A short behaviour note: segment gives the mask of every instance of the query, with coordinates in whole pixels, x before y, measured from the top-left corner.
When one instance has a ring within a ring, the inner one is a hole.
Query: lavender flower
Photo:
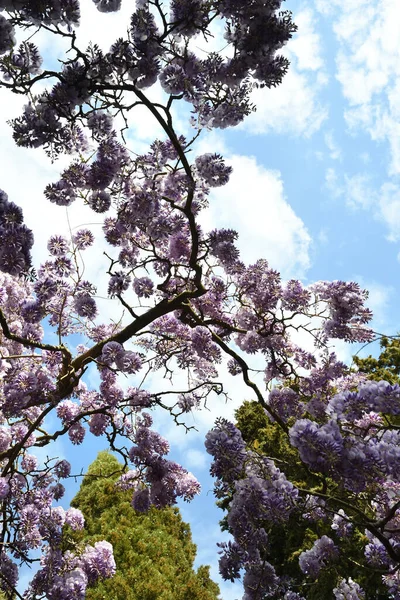
[[[66,478],[70,475],[71,467],[70,463],[66,460],[64,459],[57,462],[54,468],[56,475],[60,478]]]
[[[111,198],[110,194],[102,190],[100,191],[93,192],[90,196],[88,200],[88,205],[97,213],[104,213],[110,208],[111,204]]]
[[[124,356],[125,351],[122,345],[114,341],[110,341],[112,342],[108,342],[103,346],[101,358],[104,363],[111,365]]]
[[[216,187],[224,185],[229,181],[229,178],[232,171],[232,167],[227,166],[226,167],[222,157],[218,154],[205,154],[196,158],[195,164],[200,176],[203,177],[207,184],[211,187]]]
[[[124,353],[116,357],[116,365],[118,369],[125,373],[132,374],[138,372],[141,368],[143,363],[142,359],[139,354],[131,351],[125,351]]]
[[[138,297],[143,297],[148,298],[153,294],[154,284],[152,280],[148,277],[142,277],[140,278],[135,278],[133,284],[133,288]]]
[[[12,437],[10,431],[10,430],[5,427],[0,427],[0,453],[5,452],[10,448],[12,441]]]
[[[69,245],[67,240],[62,236],[52,236],[48,242],[47,247],[51,255],[56,256],[65,256],[69,251]]]
[[[10,21],[6,19],[3,15],[0,15],[0,55],[4,54],[13,48],[16,43],[16,39],[14,33],[14,29]]]
[[[79,316],[84,318],[88,318],[92,320],[96,317],[97,313],[97,306],[95,301],[92,297],[87,294],[81,294],[75,297],[74,302],[74,306],[76,311]]]
[[[108,289],[108,293],[111,298],[117,295],[120,295],[129,288],[129,285],[131,280],[130,276],[120,271],[111,276],[109,282]]]
[[[318,576],[320,570],[336,560],[338,556],[338,551],[333,541],[328,536],[324,535],[316,541],[311,549],[302,552],[299,557],[299,566],[303,573],[314,579]]]
[[[350,578],[346,579],[342,579],[337,587],[333,591],[336,600],[365,600],[365,593],[359,585],[354,581]]]
[[[99,541],[94,544],[94,547],[90,546],[87,546],[82,556],[82,561],[83,567],[88,577],[89,582],[92,583],[96,581],[100,578],[110,578],[116,573],[116,566],[113,554],[113,547],[108,541]]]
[[[70,507],[65,514],[65,520],[66,524],[70,526],[74,530],[79,530],[83,529],[84,525],[84,518],[82,512],[78,509]]]
[[[6,477],[0,477],[0,500],[4,499],[9,495],[10,491],[10,486]]]
[[[94,241],[94,237],[92,232],[87,229],[80,230],[74,235],[73,240],[74,243],[79,250],[84,250],[92,245]]]

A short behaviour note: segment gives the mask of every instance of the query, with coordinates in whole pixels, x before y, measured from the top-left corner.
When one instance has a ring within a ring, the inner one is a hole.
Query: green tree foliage
[[[308,600],[332,600],[333,596],[331,591],[342,577],[350,577],[358,581],[366,593],[365,600],[385,600],[389,598],[387,590],[382,583],[380,573],[363,566],[363,553],[367,540],[363,531],[355,528],[341,546],[345,549],[337,561],[328,568],[322,569],[316,581],[307,578],[299,568],[299,555],[304,551],[310,549],[318,538],[325,535],[335,540],[336,534],[331,527],[331,523],[321,518],[316,518],[318,507],[310,505],[310,520],[303,518],[298,512],[294,512],[287,523],[277,523],[265,526],[268,536],[268,553],[273,559],[278,575],[291,577],[299,583],[299,594]],[[287,433],[277,424],[269,420],[259,403],[246,401],[235,413],[236,425],[240,430],[247,446],[257,453],[272,458],[276,464],[300,490],[320,491],[321,495],[328,494],[347,501],[346,496],[332,480],[327,477],[322,480],[320,476],[308,470],[299,457],[297,451],[290,445]],[[361,508],[368,512],[368,498],[365,498],[365,507],[360,493],[358,500]],[[229,497],[220,502],[221,507],[229,510]],[[274,596],[274,600],[282,599]],[[337,510],[342,506],[338,503]]]
[[[123,467],[114,456],[104,450],[91,465],[78,493],[71,504],[82,511],[85,517],[85,530],[72,534],[76,543],[84,542],[92,544],[103,539],[113,544],[117,571],[113,578],[100,583],[86,592],[88,600],[216,600],[219,596],[219,588],[209,577],[209,567],[202,566],[196,571],[192,568],[197,548],[192,541],[189,525],[182,521],[179,511],[175,508],[160,510],[153,508],[146,514],[136,512],[129,504],[133,493],[117,491],[114,484],[123,471]]]
[[[365,358],[360,358],[354,355],[353,360],[359,371],[368,375],[368,378],[378,381],[383,380],[387,381],[392,384],[400,384],[400,338],[392,338],[382,337],[380,341],[381,352],[378,358],[375,358],[370,355]]]

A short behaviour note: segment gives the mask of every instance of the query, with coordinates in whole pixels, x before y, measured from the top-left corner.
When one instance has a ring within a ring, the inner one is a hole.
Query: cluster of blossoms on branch
[[[397,420],[399,413],[400,385],[366,380],[355,390],[353,377],[344,378],[340,362],[334,370],[331,356],[326,362],[326,371],[340,376],[329,380],[330,390],[326,385],[327,379],[321,377],[321,368],[312,370],[301,387],[285,378],[285,386],[272,389],[264,418],[267,426],[280,428],[280,435],[289,450],[287,454],[268,446],[272,456],[268,458],[258,450],[259,442],[252,447],[245,444],[240,431],[233,423],[221,419],[207,436],[206,449],[213,457],[211,472],[216,478],[215,494],[224,508],[228,509],[226,524],[235,542],[221,545],[220,569],[225,578],[233,581],[244,572],[245,598],[307,598],[306,591],[325,569],[346,575],[348,555],[358,553],[357,559],[364,562],[364,570],[379,573],[389,598],[397,598],[400,593],[398,574],[400,555],[399,521],[400,491],[399,474],[400,443]],[[296,523],[299,531],[313,522],[316,530],[324,533],[297,556],[298,567],[290,577],[275,554],[274,536],[279,522],[283,524],[280,530],[281,542],[290,535],[290,528]],[[335,598],[365,598],[365,594],[358,582],[348,579],[341,582],[333,591]],[[287,422],[274,423],[273,410],[279,396],[283,398]],[[317,414],[310,412],[305,389],[308,394],[319,398],[319,410]],[[274,459],[288,468],[288,480],[273,464]],[[261,575],[256,581],[252,575],[255,571]],[[304,595],[297,595],[299,588]]]
[[[211,190],[227,183],[232,169],[218,153],[192,154],[200,130],[238,125],[252,110],[252,88],[279,84],[289,64],[278,52],[295,30],[289,11],[280,11],[281,0],[172,0],[168,8],[158,1],[137,0],[126,37],[115,40],[107,52],[94,44],[79,50],[76,32],[80,17],[78,0],[0,0],[0,86],[30,98],[21,115],[10,123],[17,145],[33,148],[43,147],[53,159],[60,154],[72,155],[72,163],[43,191],[47,200],[63,208],[79,202],[90,208],[103,229],[83,227],[67,238],[54,233],[48,241],[48,258],[32,272],[33,234],[23,222],[23,212],[0,191],[0,500],[3,508],[0,529],[0,589],[16,597],[84,600],[87,586],[115,572],[112,550],[106,541],[67,550],[68,530],[83,527],[81,513],[57,505],[65,490],[60,480],[71,476],[68,461],[40,462],[34,453],[66,434],[74,445],[82,444],[86,435],[103,436],[110,448],[123,456],[126,468],[115,489],[132,490],[132,506],[139,511],[170,505],[180,498],[191,500],[199,491],[199,483],[183,467],[168,459],[169,443],[152,429],[151,408],[167,410],[178,424],[182,416],[205,405],[216,394],[227,394],[218,378],[224,365],[232,376],[240,377],[297,452],[303,468],[315,478],[314,492],[297,484],[282,464],[247,447],[235,425],[221,419],[207,437],[207,449],[214,457],[212,472],[217,479],[217,498],[229,497],[228,526],[235,540],[221,547],[221,574],[229,580],[243,576],[246,600],[259,600],[279,594],[287,600],[303,598],[279,572],[268,553],[269,527],[297,515],[330,514],[331,536],[323,535],[299,558],[305,577],[314,577],[340,555],[338,540],[350,535],[352,513],[341,505],[325,511],[323,479],[345,488],[347,494],[369,493],[372,512],[366,517],[357,513],[369,536],[364,560],[385,570],[385,583],[394,594],[399,563],[397,533],[387,533],[396,524],[399,444],[391,419],[397,415],[397,387],[362,385],[332,356],[319,360],[331,338],[365,342],[373,337],[368,325],[372,313],[364,306],[368,294],[353,282],[320,282],[306,288],[297,280],[284,281],[264,258],[249,266],[241,262],[236,232],[229,229],[202,230],[198,216],[208,203]],[[132,155],[117,129],[138,106],[147,108],[163,132],[144,155]],[[125,316],[114,320],[103,318],[97,282],[85,272],[85,257],[95,243],[105,247],[104,274],[108,298]],[[40,29],[61,37],[71,45],[59,71],[47,69],[33,40]],[[213,21],[222,22],[230,56],[212,52],[197,56],[192,39],[200,35],[207,41]],[[171,110],[182,99],[191,107],[192,138],[175,131]],[[19,565],[36,561],[32,552],[41,550],[40,567],[23,596],[17,591]],[[184,372],[187,386],[145,387],[148,375],[157,371],[174,385],[176,372]],[[336,599],[354,597],[360,587],[349,577],[335,581]],[[254,354],[263,359],[265,385],[259,386],[248,363]],[[98,11],[106,13],[120,9],[120,0],[94,0]],[[153,103],[145,93],[154,85],[162,86],[165,103]],[[307,333],[314,346],[306,351],[294,341],[299,331]],[[28,39],[17,46],[16,37],[23,31]],[[273,379],[280,385],[268,395]]]

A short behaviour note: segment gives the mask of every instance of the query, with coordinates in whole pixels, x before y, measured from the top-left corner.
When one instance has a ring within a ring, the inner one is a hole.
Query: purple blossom
[[[0,477],[0,500],[4,499],[9,495],[10,491],[10,486],[6,477]]]
[[[78,445],[82,443],[85,436],[85,429],[80,422],[75,422],[68,430],[68,436],[72,443],[76,445]]]
[[[30,455],[26,452],[21,462],[22,467],[26,472],[30,472],[36,470],[38,464],[38,460],[36,456]]]
[[[111,276],[109,281],[108,288],[108,293],[111,298],[117,296],[115,295],[120,295],[129,288],[130,283],[131,279],[130,276],[120,271]]]
[[[107,13],[110,12],[115,12],[119,10],[121,6],[121,0],[92,0],[95,4],[97,9],[101,12]]]
[[[0,453],[6,452],[10,448],[12,441],[12,437],[9,429],[5,427],[0,427]]]
[[[100,436],[105,432],[107,428],[110,423],[110,417],[101,413],[92,414],[89,421],[89,429],[92,434],[96,436]]]
[[[110,578],[116,573],[116,566],[113,554],[113,547],[108,541],[99,541],[94,544],[94,547],[90,546],[87,546],[82,556],[82,561],[83,567],[88,577],[90,583],[97,581],[100,578]]]
[[[82,568],[78,567],[61,575],[57,575],[54,579],[51,587],[49,591],[49,600],[84,600],[88,581],[87,575]]]
[[[62,236],[52,236],[48,242],[47,247],[51,255],[56,256],[65,256],[69,251],[69,244],[67,240]]]
[[[272,410],[279,415],[282,420],[287,421],[289,418],[294,417],[298,418],[302,413],[302,409],[299,396],[295,391],[288,387],[284,387],[280,388],[274,388],[269,395],[268,402]]]
[[[140,390],[136,388],[128,388],[128,394],[130,405],[134,407],[141,408],[147,408],[153,405],[153,399],[151,395],[145,390]]]
[[[62,459],[55,464],[54,470],[56,474],[59,478],[66,478],[70,475],[71,467],[70,463],[66,460]]]
[[[74,306],[76,311],[79,316],[85,318],[94,319],[97,315],[98,311],[97,310],[97,306],[95,301],[92,297],[87,294],[81,294],[75,297],[74,302]]]
[[[177,404],[180,409],[184,412],[189,412],[193,409],[199,408],[201,401],[201,397],[195,393],[185,394],[181,394],[179,395]]]
[[[70,507],[65,514],[65,520],[66,524],[70,526],[74,530],[79,530],[83,529],[84,525],[84,518],[82,512],[78,509]]]
[[[74,268],[71,259],[65,256],[59,256],[53,261],[54,271],[59,277],[67,277],[73,272]]]
[[[64,400],[58,405],[57,410],[57,416],[62,420],[63,424],[67,424],[71,423],[74,418],[79,414],[80,410],[79,406],[75,403],[70,400]]]
[[[138,471],[134,470],[130,470],[127,472],[122,474],[118,480],[115,485],[119,489],[124,491],[132,489],[136,489],[139,484],[140,475]]]
[[[88,200],[88,205],[97,213],[104,213],[110,208],[111,204],[111,198],[110,194],[102,190],[100,191],[96,191],[91,194]]]
[[[10,51],[16,43],[16,39],[14,33],[14,29],[11,22],[2,15],[0,15],[0,55],[4,54]]]
[[[116,357],[116,365],[118,369],[125,373],[132,374],[137,372],[141,369],[143,362],[141,356],[137,353],[130,351],[125,351],[124,353]]]
[[[208,14],[207,7],[203,0],[171,0],[171,21],[174,25],[174,30],[179,33],[186,36],[191,36],[204,29],[208,22]]]
[[[150,494],[148,488],[143,489],[135,491],[133,495],[132,501],[132,505],[135,510],[143,513],[148,511],[150,507],[151,503],[150,498]]]
[[[153,293],[154,288],[154,284],[152,280],[148,277],[143,277],[139,278],[135,278],[133,284],[133,288],[138,297],[142,297],[149,298]]]
[[[390,563],[390,559],[386,550],[383,544],[377,539],[372,537],[371,541],[366,545],[364,553],[367,563],[372,567],[380,569],[384,569],[388,568]]]
[[[7,556],[3,550],[0,556],[0,571],[2,578],[1,588],[6,591],[10,591],[12,594],[18,583],[19,574],[17,565]]]
[[[340,510],[333,516],[331,527],[336,533],[340,537],[348,537],[351,533],[353,529],[353,526],[349,518],[342,509],[338,509]]]
[[[210,234],[210,253],[219,259],[223,266],[230,268],[237,263],[239,256],[239,251],[234,243],[238,236],[237,231],[221,229],[222,230],[213,230]]]
[[[224,185],[229,181],[229,178],[232,171],[232,167],[226,166],[222,157],[218,154],[213,154],[209,153],[197,157],[195,162],[198,172],[210,187],[216,187]]]
[[[123,346],[117,342],[113,341],[105,343],[102,350],[101,361],[108,365],[111,365],[117,361],[118,359],[123,357],[125,353]]]
[[[80,250],[84,250],[91,246],[94,242],[94,238],[93,234],[90,230],[86,229],[80,229],[73,237],[73,241],[76,247]]]
[[[61,179],[60,181],[54,184],[48,184],[45,189],[44,193],[46,197],[49,201],[58,205],[59,206],[69,206],[75,201],[77,196],[74,188],[65,181]]]
[[[26,321],[30,323],[39,323],[44,317],[46,313],[44,306],[40,302],[34,301],[29,302],[25,302],[23,306],[21,312]]]
[[[282,298],[282,306],[286,309],[292,311],[297,311],[306,309],[310,301],[311,297],[311,293],[307,289],[303,288],[302,284],[297,280],[289,280],[283,289]]]
[[[172,95],[179,95],[184,91],[186,86],[189,82],[186,77],[185,71],[181,65],[176,63],[172,63],[168,65],[161,71],[159,79],[162,87],[165,92]]]
[[[246,557],[246,554],[240,546],[240,545],[235,542],[227,541],[229,542],[218,543],[217,546],[222,549],[217,552],[220,554],[219,565],[219,572],[224,580],[228,580],[232,582],[240,576],[240,572],[244,565]]]
[[[258,600],[264,597],[271,596],[277,589],[279,580],[272,565],[266,561],[261,561],[257,563],[250,563],[246,568],[243,583],[245,593],[242,600]]]
[[[212,455],[214,459],[211,468],[211,474],[216,477],[224,479],[229,482],[233,482],[242,472],[246,455],[244,442],[240,431],[231,423],[225,419],[220,418],[216,422],[215,426],[206,436],[205,446],[208,453]]]
[[[314,422],[308,419],[300,419],[289,429],[290,442],[294,447],[298,449],[302,460],[311,468],[321,472],[327,473],[332,471],[342,458],[343,446],[343,439],[338,424],[332,420],[321,426]]]
[[[338,551],[333,541],[328,536],[324,535],[316,541],[311,549],[302,552],[299,557],[299,566],[303,573],[314,579],[318,576],[320,570],[336,560],[338,556]]]
[[[359,585],[349,577],[348,579],[342,579],[337,587],[333,589],[335,600],[365,600],[365,593]]]
[[[60,499],[64,496],[65,492],[66,491],[64,486],[60,483],[58,483],[56,484],[50,488],[54,497],[54,499],[58,501]]]
[[[113,121],[112,117],[109,113],[100,110],[96,110],[89,115],[87,119],[87,124],[92,133],[93,138],[98,141],[105,137],[107,137],[111,134],[113,127]]]
[[[31,74],[32,75],[38,75],[41,71],[41,65],[43,61],[37,47],[31,42],[26,42],[26,41],[20,44],[18,51],[12,55],[12,66],[17,68],[20,72],[20,76]],[[5,73],[5,78],[8,79],[8,74]]]

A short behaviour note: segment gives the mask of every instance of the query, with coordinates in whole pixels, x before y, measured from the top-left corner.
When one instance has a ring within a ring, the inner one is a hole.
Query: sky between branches
[[[400,232],[400,25],[396,0],[288,0],[283,8],[291,9],[299,29],[284,51],[291,61],[291,67],[281,86],[275,89],[256,91],[254,100],[259,109],[238,128],[201,135],[195,154],[211,151],[221,152],[235,169],[229,184],[214,192],[206,223],[239,230],[242,260],[251,262],[262,256],[286,278],[301,277],[305,284],[321,279],[355,280],[371,291],[369,305],[375,312],[374,329],[391,335],[400,330],[399,290]],[[0,135],[1,188],[24,210],[26,224],[34,231],[36,240],[35,261],[43,260],[48,236],[52,233],[68,233],[68,229],[93,221],[93,213],[80,205],[64,209],[50,204],[42,195],[45,184],[57,180],[60,170],[70,162],[66,157],[52,165],[42,151],[15,147],[6,120],[20,114],[24,100],[2,90],[0,97],[2,112]],[[163,417],[160,430],[171,442],[173,459],[185,457],[184,466],[193,471],[203,484],[203,495],[182,509],[184,518],[191,522],[194,540],[199,546],[198,563],[213,563],[213,577],[217,578],[217,557],[215,543],[222,538],[218,527],[219,512],[213,508],[212,484],[208,475],[209,461],[201,441],[218,413],[230,418],[234,409],[249,393],[236,388],[233,402],[226,406],[221,403],[195,417],[199,434],[187,435]],[[81,2],[83,17],[78,39],[83,47],[93,38],[105,49],[125,31],[133,2],[125,0],[119,13],[105,15],[98,12],[90,0]],[[135,113],[128,136],[128,147],[140,154],[160,133],[151,115]],[[102,248],[95,245],[87,259],[86,268],[99,279],[102,272]],[[101,447],[93,443],[83,458],[79,448],[72,459],[77,473],[88,465]],[[46,61],[52,61],[62,49],[53,37],[43,39],[45,47],[37,40]],[[234,600],[242,595],[238,584],[221,583],[223,600]],[[338,350],[342,359],[349,361],[354,349],[340,344]],[[187,115],[182,112],[176,115],[182,133],[188,132]],[[212,49],[222,48],[217,30]],[[112,304],[105,301],[100,305],[107,316]],[[58,446],[59,453],[71,453],[64,442]],[[198,42],[199,51],[208,49],[200,38]],[[77,492],[72,484],[68,500]]]

